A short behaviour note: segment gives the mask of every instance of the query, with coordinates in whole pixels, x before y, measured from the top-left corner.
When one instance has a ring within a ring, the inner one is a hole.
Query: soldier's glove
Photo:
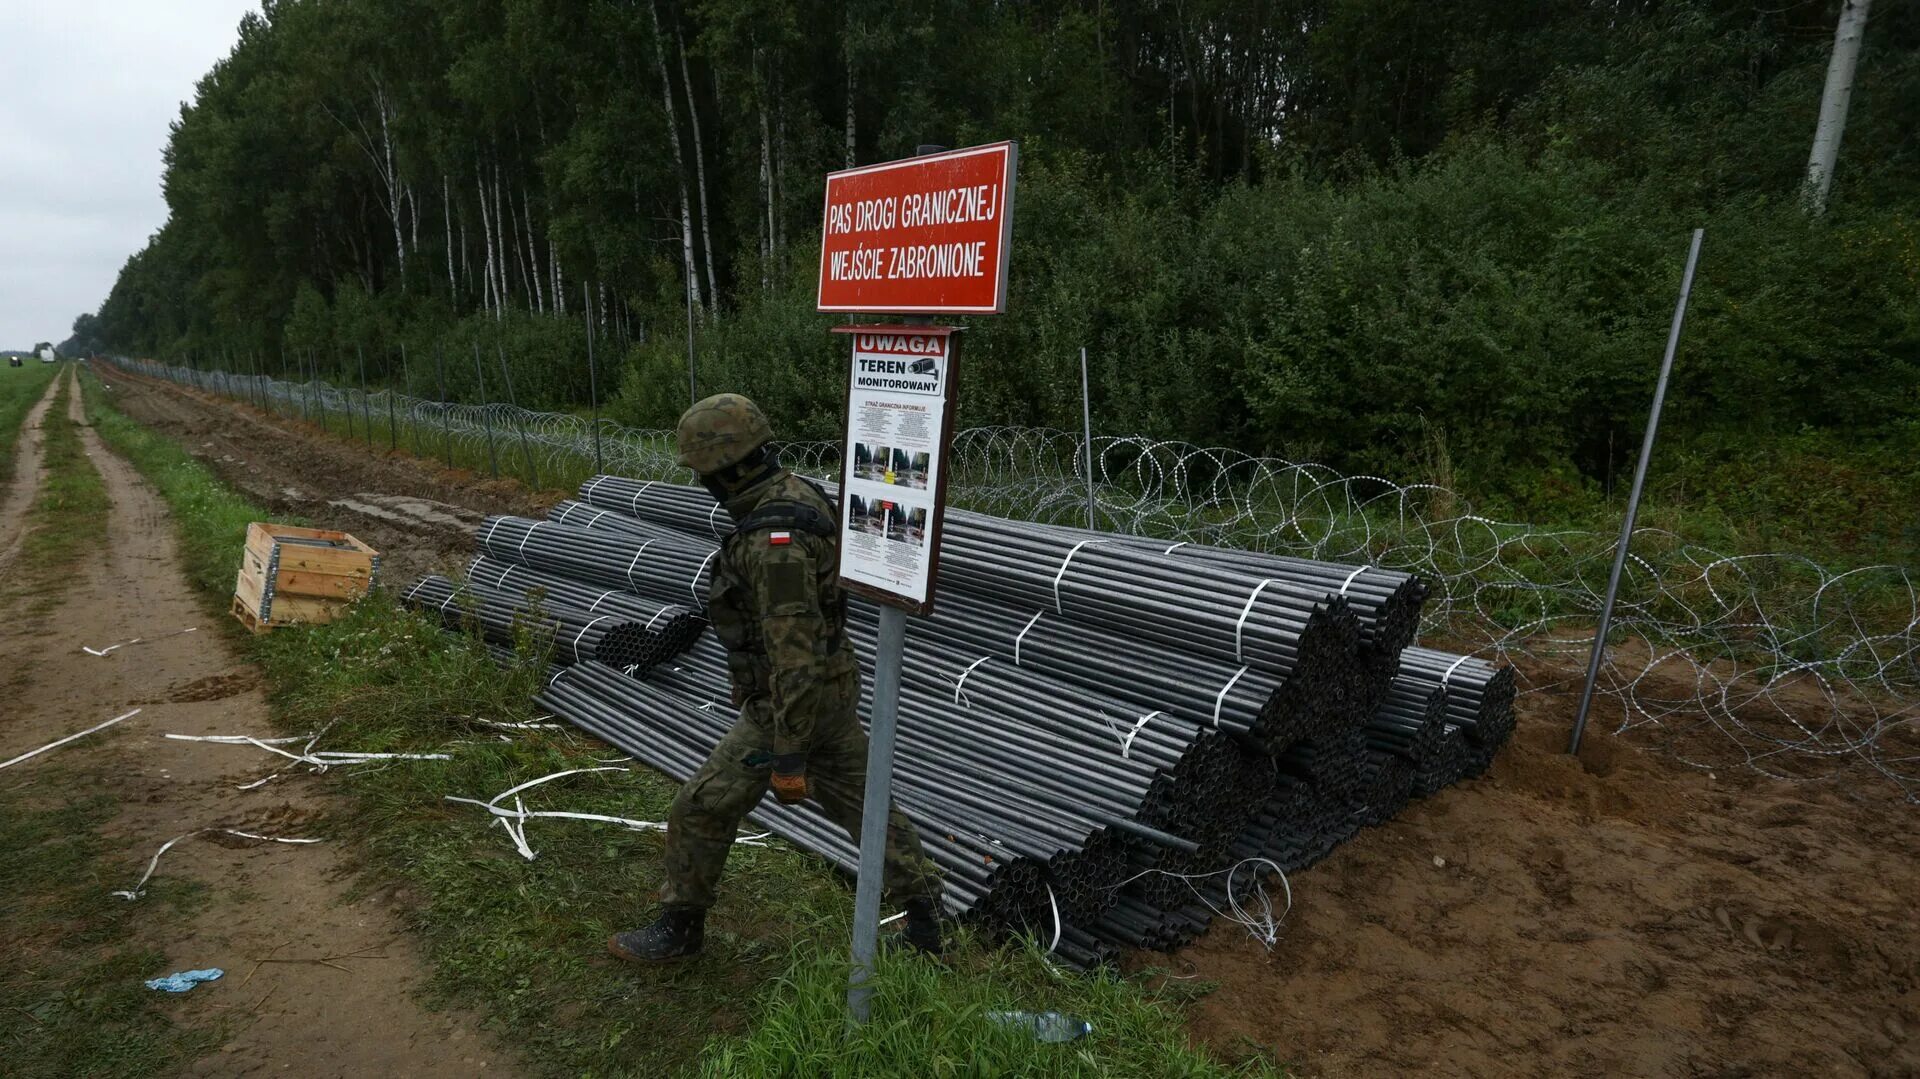
[[[799,754],[787,754],[774,757],[771,787],[777,798],[784,804],[798,804],[810,798],[810,785],[806,776],[804,756]]]

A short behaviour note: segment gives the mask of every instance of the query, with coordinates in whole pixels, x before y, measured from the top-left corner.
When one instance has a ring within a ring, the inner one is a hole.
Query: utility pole
[[[1805,194],[1808,211],[1816,216],[1824,213],[1846,122],[1859,54],[1871,0],[1844,0],[1838,22],[1817,125],[1807,167]]]

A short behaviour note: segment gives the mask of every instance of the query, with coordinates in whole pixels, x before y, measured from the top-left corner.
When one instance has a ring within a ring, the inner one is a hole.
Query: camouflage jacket
[[[844,594],[838,580],[837,509],[810,484],[785,470],[728,501],[727,508],[740,526],[724,541],[711,575],[709,614],[714,630],[726,648],[735,698],[745,719],[759,712],[771,727],[776,765],[783,772],[797,771],[817,728],[844,699],[836,690],[838,680],[857,676],[857,660],[846,639]],[[781,510],[798,506],[813,509],[812,521],[826,530],[825,535],[791,523],[798,514]]]

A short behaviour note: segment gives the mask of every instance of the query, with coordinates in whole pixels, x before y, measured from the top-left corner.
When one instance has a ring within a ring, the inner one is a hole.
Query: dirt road
[[[174,531],[163,502],[85,427],[80,435],[112,501],[102,549],[68,585],[48,617],[0,624],[0,654],[30,657],[0,713],[0,760],[139,707],[137,717],[8,770],[8,782],[30,784],[46,758],[111,774],[120,810],[108,828],[140,852],[107,887],[133,890],[149,856],[171,838],[206,829],[228,829],[284,838],[326,837],[336,802],[320,779],[289,769],[262,786],[240,789],[278,770],[260,749],[170,740],[165,735],[272,735],[258,672],[237,658],[221,619],[190,591],[176,557]],[[459,1076],[515,1071],[469,1017],[429,1012],[414,997],[426,974],[388,895],[354,895],[349,884],[350,852],[331,842],[295,846],[212,833],[183,840],[160,860],[156,877],[200,881],[206,891],[185,932],[147,943],[165,952],[168,966],[148,974],[221,966],[228,975],[170,1003],[172,1015],[189,1024],[226,1016],[231,1037],[217,1052],[194,1065],[198,1075]],[[71,416],[82,423],[77,385]]]
[[[1294,912],[1270,953],[1225,922],[1184,954],[1136,956],[1136,963],[1219,984],[1196,1008],[1193,1036],[1230,1050],[1249,1041],[1313,1075],[1916,1075],[1920,1067],[1920,925],[1911,908],[1920,887],[1920,839],[1914,810],[1885,784],[1783,783],[1744,772],[1704,774],[1604,734],[1591,734],[1584,764],[1559,753],[1574,705],[1568,671],[1528,669],[1520,735],[1487,776],[1417,805],[1293,878]],[[388,498],[430,498],[468,513],[527,511],[526,496],[405,460],[377,458],[344,441],[281,428],[240,407],[157,384],[121,387],[120,406],[190,444],[227,480],[329,525],[389,535],[454,562],[470,548],[462,529],[382,520],[348,504],[385,505]]]

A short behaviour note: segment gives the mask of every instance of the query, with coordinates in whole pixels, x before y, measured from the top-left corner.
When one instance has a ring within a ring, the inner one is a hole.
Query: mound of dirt
[[[1696,771],[1624,738],[1592,730],[1578,760],[1564,754],[1576,683],[1522,696],[1520,733],[1487,775],[1416,805],[1291,879],[1295,908],[1271,953],[1229,923],[1171,959],[1171,973],[1219,984],[1197,1007],[1193,1035],[1230,1054],[1257,1046],[1311,1075],[1541,1075],[1915,1075],[1920,1068],[1920,927],[1911,910],[1920,885],[1914,810],[1887,783],[1789,783],[1752,774]],[[1167,964],[1167,957],[1142,955],[1137,965]]]

